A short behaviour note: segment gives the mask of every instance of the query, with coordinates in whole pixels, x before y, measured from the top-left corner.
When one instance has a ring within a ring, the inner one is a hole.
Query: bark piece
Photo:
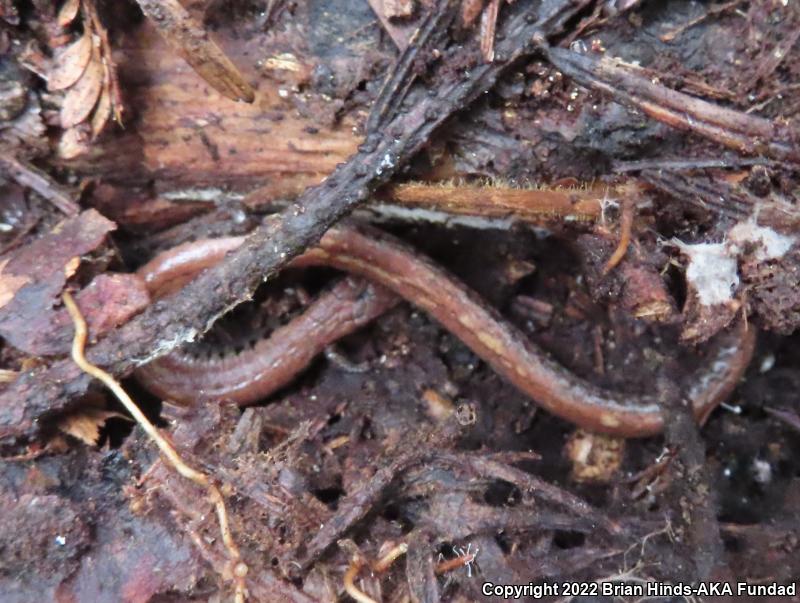
[[[236,67],[224,53],[210,38],[207,32],[177,0],[138,0],[141,9],[154,24],[167,42],[177,50],[186,61],[206,82],[223,95],[235,101],[253,102],[255,94],[252,88],[244,79]]]
[[[97,248],[115,225],[93,209],[60,223],[54,230],[0,260],[0,333],[8,343],[25,352],[33,354],[47,353],[53,350],[51,340],[55,304],[67,279],[78,266],[80,256]]]

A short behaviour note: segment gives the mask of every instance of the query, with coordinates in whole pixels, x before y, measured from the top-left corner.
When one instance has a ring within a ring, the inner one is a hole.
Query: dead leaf
[[[78,125],[63,132],[58,144],[58,154],[62,159],[69,160],[74,159],[89,152],[90,148],[89,139],[89,134],[83,123]]]
[[[106,77],[104,83],[102,92],[94,112],[91,119],[92,138],[96,138],[104,129],[112,113],[112,101],[108,77]]]
[[[90,1],[84,4],[84,8],[94,30],[100,38],[99,51],[104,70],[104,83],[103,94],[109,94],[108,98],[114,118],[119,124],[123,125],[122,117],[125,109],[118,77],[118,68],[113,59],[112,50],[107,31],[98,14],[94,2]],[[101,96],[92,121],[92,128],[93,138],[96,138],[105,126],[107,118],[103,105],[105,99]]]
[[[156,27],[161,35],[206,82],[223,95],[235,101],[253,102],[255,94],[252,88],[245,80],[236,67],[224,53],[210,38],[203,26],[176,0],[137,0],[143,12]]]
[[[97,103],[103,87],[103,68],[97,48],[93,42],[91,58],[82,76],[68,91],[64,99],[60,114],[61,125],[63,129],[68,129],[85,121]]]
[[[86,28],[83,35],[73,43],[61,51],[57,53],[47,77],[47,86],[49,91],[62,90],[74,85],[84,73],[91,59],[93,43],[90,29]]]
[[[96,445],[99,438],[101,428],[109,418],[119,418],[128,419],[128,417],[118,412],[108,410],[92,406],[82,408],[77,412],[65,416],[60,419],[58,425],[58,429],[64,433],[70,435],[91,446]]]
[[[77,15],[81,4],[80,0],[65,0],[65,1],[58,13],[57,22],[62,28],[66,27],[73,22]]]

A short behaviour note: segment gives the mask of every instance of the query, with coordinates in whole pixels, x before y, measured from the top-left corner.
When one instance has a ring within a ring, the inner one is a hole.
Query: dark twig
[[[418,531],[410,533],[408,538],[409,546],[406,563],[406,574],[408,586],[414,600],[423,603],[438,603],[440,599],[440,592],[439,585],[434,572],[434,564],[431,551],[433,547],[428,536],[423,532]]]
[[[550,61],[567,76],[587,87],[607,93],[620,102],[641,110],[654,119],[676,128],[687,130],[740,152],[752,155],[762,154],[780,160],[800,163],[799,133],[789,126],[731,109],[679,92],[653,82],[646,71],[633,65],[609,58],[597,59],[561,48],[546,48],[545,51]]]
[[[774,408],[766,405],[763,410],[769,415],[785,424],[796,431],[800,433],[800,415],[793,410],[784,408]]]
[[[21,186],[30,188],[51,203],[69,217],[76,216],[80,211],[80,207],[72,198],[71,194],[61,185],[55,182],[44,172],[26,162],[10,156],[0,156],[0,172],[4,172]]]
[[[544,34],[553,35],[589,1],[562,1],[545,4],[549,12],[536,16],[532,4],[520,2],[498,28],[495,62],[488,64],[477,64],[470,70],[461,69],[458,76],[448,69],[444,59],[432,73],[429,85],[415,84],[409,89],[401,108],[376,121],[387,125],[379,133],[371,132],[357,153],[335,170],[322,184],[306,190],[296,202],[280,213],[270,217],[250,236],[242,247],[180,291],[149,306],[146,311],[88,350],[89,360],[117,375],[128,374],[137,366],[170,352],[178,345],[201,335],[223,314],[251,297],[257,286],[287,264],[293,257],[317,242],[329,227],[365,200],[425,145],[434,131],[451,115],[491,88],[503,70],[520,57],[534,50],[534,38],[541,42]],[[0,437],[35,436],[42,420],[66,407],[68,402],[86,391],[91,380],[69,362],[61,361],[48,368],[29,371],[14,382],[0,397]],[[402,91],[406,77],[391,78]],[[408,71],[404,64],[397,69],[401,73]]]
[[[525,471],[498,461],[484,455],[445,453],[441,453],[435,456],[437,461],[446,463],[454,467],[467,467],[480,476],[489,476],[514,484],[525,493],[529,493],[543,502],[551,504],[592,522],[596,527],[610,534],[619,535],[624,531],[621,525],[614,522],[582,499],[559,487],[549,483]]]
[[[748,192],[744,187],[732,185],[719,178],[715,179],[699,174],[693,175],[671,172],[667,173],[651,170],[643,170],[640,175],[640,180],[684,203],[689,203],[735,220],[741,220],[756,216],[759,224],[788,232],[795,232],[800,225],[800,213],[794,205],[781,199],[777,196],[762,198]]]
[[[412,36],[407,46],[402,52],[373,106],[366,125],[366,133],[376,133],[386,125],[387,117],[396,113],[416,79],[414,68],[417,62],[421,59],[420,52],[421,48],[432,48],[431,44],[434,39],[441,39],[455,15],[453,8],[454,0],[439,0],[438,4],[427,16],[420,27]]]
[[[394,452],[394,459],[389,465],[384,465],[359,488],[355,490],[354,494],[341,501],[337,513],[311,538],[299,562],[301,570],[306,570],[318,559],[321,554],[355,524],[368,514],[379,501],[389,486],[399,477],[410,469],[427,461],[439,450],[446,448],[454,442],[469,423],[464,417],[472,413],[460,408],[441,425],[411,437],[401,440],[400,449]]]
[[[751,158],[732,157],[728,158],[700,158],[678,159],[658,158],[641,160],[613,162],[612,170],[616,173],[625,173],[646,170],[681,171],[690,171],[714,168],[732,168],[747,167],[759,165],[772,165],[774,161],[763,158]]]
[[[672,482],[671,492],[676,523],[686,531],[686,547],[694,565],[695,576],[686,576],[691,580],[724,579],[728,570],[724,564],[724,550],[716,515],[717,501],[705,460],[705,447],[691,412],[691,406],[675,385],[676,380],[663,375],[658,381],[659,398],[665,418],[665,444],[678,452],[669,469],[681,472]]]
[[[737,219],[745,218],[753,213],[755,199],[743,193],[734,191],[731,187],[722,181],[674,173],[664,174],[660,171],[644,170],[639,177],[659,190],[685,202],[694,204],[705,209],[710,209],[722,215]]]

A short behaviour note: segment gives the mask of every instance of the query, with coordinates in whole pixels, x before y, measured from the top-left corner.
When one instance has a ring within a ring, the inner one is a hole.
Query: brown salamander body
[[[201,399],[229,399],[244,405],[261,399],[290,381],[325,345],[361,326],[395,304],[387,289],[426,311],[504,377],[548,411],[592,431],[627,437],[641,437],[659,433],[663,427],[661,411],[654,397],[628,395],[603,389],[583,380],[549,358],[521,332],[453,276],[405,244],[385,234],[341,224],[328,231],[318,246],[295,259],[292,266],[327,265],[374,282],[370,293],[345,294],[345,287],[352,292],[364,284],[336,285],[334,298],[322,296],[302,315],[258,344],[251,352],[220,361],[201,361],[179,352],[138,369],[137,376],[144,385],[163,397],[185,402]],[[741,324],[720,337],[713,354],[686,387],[698,421],[704,421],[714,408],[729,396],[748,365],[754,349],[755,333]],[[161,254],[138,271],[154,293],[220,260],[227,251],[241,245],[242,237],[188,243]]]

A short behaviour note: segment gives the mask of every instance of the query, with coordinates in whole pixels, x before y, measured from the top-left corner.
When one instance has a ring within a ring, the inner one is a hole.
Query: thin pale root
[[[187,465],[172,445],[162,436],[158,430],[147,418],[114,377],[102,369],[90,363],[86,358],[84,352],[87,336],[87,325],[77,305],[69,292],[63,292],[64,303],[75,326],[75,334],[72,346],[72,359],[86,373],[99,380],[111,390],[145,432],[156,444],[164,456],[179,474],[207,490],[209,498],[215,507],[223,540],[232,563],[232,573],[235,586],[235,603],[243,603],[245,599],[245,578],[248,567],[241,559],[240,553],[231,532],[224,500],[218,488],[212,482],[207,475]]]

